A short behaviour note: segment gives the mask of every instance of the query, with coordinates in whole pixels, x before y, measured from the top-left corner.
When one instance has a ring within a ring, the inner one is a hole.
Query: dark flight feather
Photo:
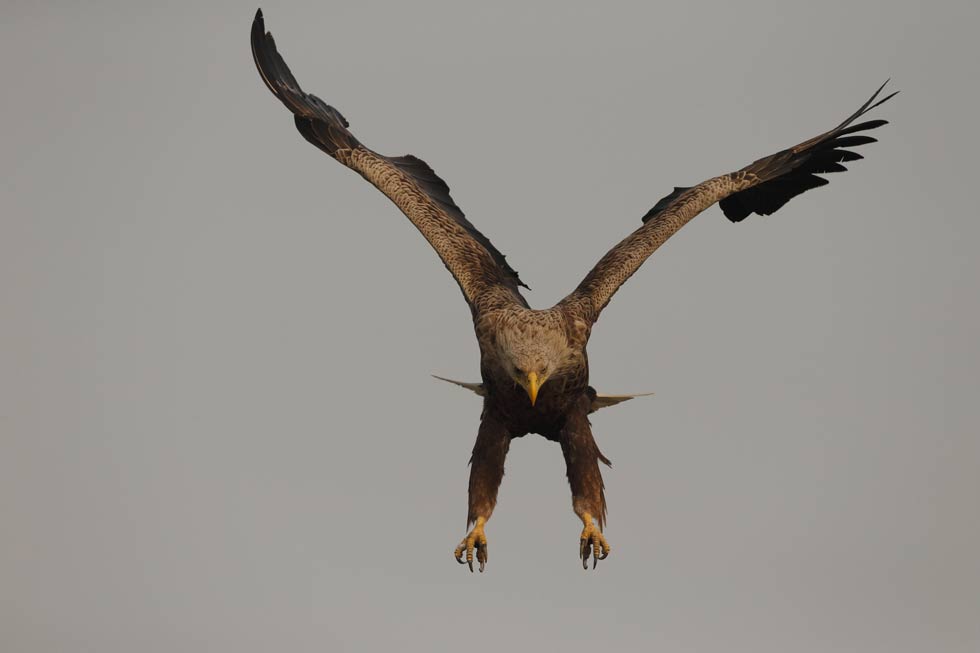
[[[790,199],[809,190],[825,185],[830,182],[817,174],[847,171],[844,163],[864,158],[859,154],[846,149],[876,142],[876,138],[860,133],[883,126],[888,121],[878,119],[856,124],[850,123],[894,96],[898,91],[874,102],[885,86],[884,83],[862,107],[834,129],[808,141],[761,159],[733,174],[733,178],[757,178],[758,182],[750,188],[733,194],[719,201],[719,205],[727,218],[733,222],[739,222],[752,213],[770,215],[786,204]]]

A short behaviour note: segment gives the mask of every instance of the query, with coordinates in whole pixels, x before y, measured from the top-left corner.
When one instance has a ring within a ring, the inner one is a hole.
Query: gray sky
[[[606,472],[612,556],[594,573],[583,573],[576,559],[578,534],[559,448],[533,435],[514,442],[489,537],[494,552],[486,574],[470,575],[450,555],[465,530],[467,461],[478,423],[480,400],[427,375],[478,379],[478,356],[467,309],[451,277],[407,220],[376,190],[301,140],[287,112],[260,83],[247,46],[254,3],[44,3],[7,1],[0,26],[3,101],[0,203],[0,650],[14,652],[460,650],[587,650],[867,652],[976,651],[980,645],[980,444],[976,403],[980,365],[976,203],[978,10],[965,3],[885,2],[589,3],[265,3],[267,23],[302,85],[341,109],[362,141],[384,153],[421,155],[450,184],[457,202],[520,271],[538,308],[554,303],[674,185],[690,185],[822,132],[854,110],[887,76],[904,92],[875,114],[892,120],[860,163],[771,216],[732,226],[713,208],[669,241],[617,295],[592,334],[592,382],[601,391],[658,393],[595,415],[596,438],[615,466]]]

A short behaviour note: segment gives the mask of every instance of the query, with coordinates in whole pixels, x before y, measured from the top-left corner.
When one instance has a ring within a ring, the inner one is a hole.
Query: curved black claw
[[[599,560],[603,560],[608,557],[611,549],[603,534],[593,524],[589,524],[583,530],[580,540],[580,549],[579,553],[583,565],[583,569],[588,570],[588,561],[591,554],[593,561],[592,568],[595,569]]]
[[[467,564],[471,573],[474,571],[474,551],[476,554],[476,559],[480,564],[479,569],[481,573],[485,570],[485,567],[488,560],[488,550],[487,541],[483,527],[485,520],[478,519],[476,526],[472,529],[456,548],[453,555],[459,564]],[[463,556],[465,551],[465,561]]]

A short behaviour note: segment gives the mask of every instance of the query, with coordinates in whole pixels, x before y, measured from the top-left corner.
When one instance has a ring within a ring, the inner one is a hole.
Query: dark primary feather
[[[875,138],[863,134],[855,135],[885,125],[887,121],[878,119],[855,124],[850,123],[895,95],[897,91],[875,102],[885,85],[884,83],[865,104],[834,129],[798,145],[759,160],[733,174],[733,177],[758,178],[757,185],[723,199],[718,203],[727,218],[738,223],[750,214],[769,215],[776,211],[794,197],[808,190],[825,185],[830,181],[817,175],[844,171],[848,169],[842,164],[863,158],[860,154],[846,149],[876,142]]]
[[[361,148],[367,150],[348,129],[349,123],[338,110],[326,103],[315,95],[304,92],[277,50],[273,36],[265,30],[261,9],[256,13],[251,32],[251,46],[255,62],[263,80],[272,93],[294,114],[296,127],[305,139],[334,158],[338,158],[338,152]],[[370,151],[375,155],[385,160],[406,176],[448,216],[485,249],[500,270],[503,282],[515,290],[519,286],[527,287],[520,279],[518,273],[507,263],[506,258],[464,215],[451,197],[448,185],[423,160],[411,155],[389,157]]]
[[[770,215],[796,196],[808,190],[826,185],[829,181],[816,175],[846,171],[845,163],[862,159],[862,154],[845,149],[877,142],[872,136],[852,134],[878,128],[889,123],[885,120],[877,119],[851,125],[853,121],[896,95],[897,91],[875,102],[887,80],[865,104],[834,129],[798,145],[765,157],[734,173],[732,177],[752,175],[758,177],[758,185],[720,200],[719,205],[730,221],[739,222],[753,212],[762,215]],[[673,191],[658,201],[642,219],[644,224],[668,207],[691,187],[675,187]]]

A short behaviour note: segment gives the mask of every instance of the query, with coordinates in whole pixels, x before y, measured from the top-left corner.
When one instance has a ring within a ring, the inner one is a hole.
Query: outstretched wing
[[[252,53],[262,79],[275,96],[294,114],[296,127],[305,139],[337,160],[360,174],[394,202],[427,239],[455,278],[467,300],[474,309],[516,303],[527,306],[517,287],[524,285],[499,251],[469,222],[450,196],[448,185],[423,161],[413,156],[387,157],[364,147],[348,129],[348,123],[340,113],[317,97],[303,91],[278,52],[272,34],[265,31],[263,15],[260,9],[254,19],[251,34]]]
[[[679,187],[658,202],[642,219],[643,225],[610,250],[595,266],[577,288],[562,301],[562,305],[593,323],[616,291],[658,247],[694,217],[718,201],[724,213],[732,222],[739,222],[752,213],[770,215],[795,196],[830,182],[818,174],[845,171],[844,163],[864,158],[848,148],[875,142],[874,138],[861,133],[887,124],[886,120],[872,120],[852,125],[856,119],[894,96],[897,92],[876,101],[883,88],[884,83],[864,105],[835,128],[800,144],[761,159],[738,171],[710,179],[690,188]]]

